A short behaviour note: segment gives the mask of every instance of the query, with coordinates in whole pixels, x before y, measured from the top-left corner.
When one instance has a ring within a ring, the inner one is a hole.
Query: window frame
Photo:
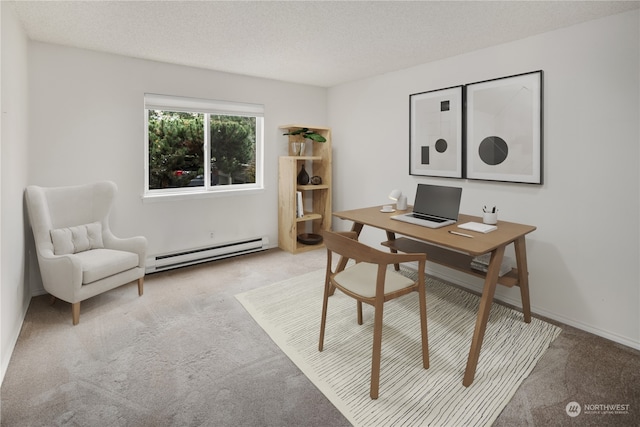
[[[264,191],[264,105],[184,97],[149,93],[144,93],[144,191],[142,197],[144,201],[159,201],[188,199],[256,193]],[[154,189],[149,189],[149,110],[160,110],[176,112],[187,112],[204,114],[204,142],[203,151],[208,154],[204,155],[204,170],[211,170],[210,116],[219,115],[251,117],[256,118],[255,153],[255,183],[216,185],[211,185],[211,174],[204,173],[204,186]]]

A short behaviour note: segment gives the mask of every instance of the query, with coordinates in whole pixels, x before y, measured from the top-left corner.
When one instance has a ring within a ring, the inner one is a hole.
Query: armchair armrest
[[[103,241],[105,248],[110,249],[132,252],[138,254],[139,261],[138,267],[144,268],[146,259],[147,245],[147,239],[143,236],[138,236],[127,238],[119,238],[113,235],[113,233],[109,230],[103,230]]]
[[[82,285],[82,272],[81,263],[73,254],[63,255],[54,255],[53,250],[38,250],[37,254],[44,288],[49,293],[62,300],[72,303],[77,302],[76,294],[80,289]]]

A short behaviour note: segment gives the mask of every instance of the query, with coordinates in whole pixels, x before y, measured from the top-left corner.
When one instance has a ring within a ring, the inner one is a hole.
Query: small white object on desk
[[[464,229],[478,232],[483,233],[487,233],[493,231],[497,229],[497,225],[492,225],[475,222],[469,222],[462,224],[458,225],[458,227]]]
[[[483,223],[493,225],[497,224],[497,214],[498,210],[495,206],[489,209],[485,206],[484,205],[483,212]]]
[[[395,189],[394,189],[389,196],[390,199],[393,200],[397,201],[396,206],[397,209],[402,211],[407,209],[407,198],[406,196],[402,194],[401,190]]]
[[[483,215],[483,223],[492,225],[497,223],[497,213],[493,212],[484,212]]]

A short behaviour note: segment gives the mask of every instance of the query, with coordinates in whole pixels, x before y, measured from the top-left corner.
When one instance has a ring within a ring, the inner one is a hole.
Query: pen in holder
[[[498,211],[496,207],[489,209],[485,206],[483,210],[483,223],[493,225],[497,224],[497,213]]]

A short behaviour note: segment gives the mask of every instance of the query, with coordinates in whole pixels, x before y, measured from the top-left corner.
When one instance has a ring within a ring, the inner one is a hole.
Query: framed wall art
[[[466,85],[466,177],[472,179],[525,183],[542,184],[542,139],[543,135],[542,116],[543,71],[536,71],[517,75],[470,84]]]
[[[419,93],[410,95],[410,175],[462,178],[463,174],[463,93],[463,85],[449,88]]]

